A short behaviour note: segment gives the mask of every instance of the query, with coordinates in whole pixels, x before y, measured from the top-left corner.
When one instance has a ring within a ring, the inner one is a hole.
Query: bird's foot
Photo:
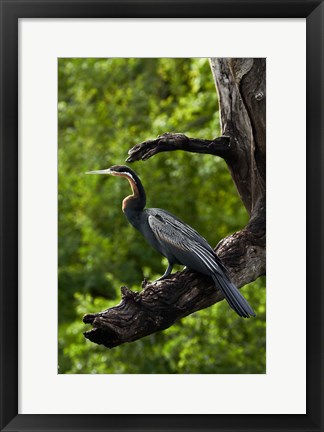
[[[141,286],[144,290],[149,283],[149,280],[148,279],[144,277],[144,278],[141,285]]]
[[[157,282],[165,279],[168,278],[169,274],[165,274],[163,275],[159,278],[154,281],[155,282]]]
[[[161,281],[168,278],[169,275],[164,275],[159,278],[153,281],[150,281],[146,278],[145,277],[141,284],[141,286],[144,290],[150,283],[154,283],[160,281]]]

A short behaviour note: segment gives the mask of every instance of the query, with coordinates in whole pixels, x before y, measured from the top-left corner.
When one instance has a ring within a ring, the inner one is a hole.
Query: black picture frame
[[[324,119],[323,105],[324,49],[324,1],[294,0],[275,1],[187,0],[170,2],[166,0],[116,1],[67,0],[63,1],[0,0],[1,22],[1,111],[0,115],[1,135],[0,157],[1,169],[1,229],[0,233],[1,285],[0,315],[1,323],[1,348],[0,425],[1,431],[125,431],[243,431],[324,431],[323,402],[324,398],[323,385],[324,312],[323,297],[323,169],[324,155],[323,151]],[[307,18],[307,28],[307,252],[307,415],[302,415],[23,415],[18,412],[18,210],[18,18],[171,18]]]

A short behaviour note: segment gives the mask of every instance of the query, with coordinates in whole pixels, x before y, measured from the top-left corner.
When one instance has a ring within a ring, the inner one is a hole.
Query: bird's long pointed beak
[[[102,170],[97,170],[84,173],[86,174],[111,174],[112,172],[109,167],[108,169]]]

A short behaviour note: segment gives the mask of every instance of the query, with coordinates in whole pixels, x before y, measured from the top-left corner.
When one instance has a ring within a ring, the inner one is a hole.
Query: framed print
[[[320,402],[323,398],[322,193],[323,98],[323,2],[175,2],[45,1],[39,2],[1,0],[1,430],[161,430],[324,430]],[[239,233],[247,223],[250,228],[247,248]],[[174,265],[188,266],[183,272],[171,272]],[[217,246],[217,256],[207,241]],[[267,251],[265,255],[265,228],[267,233]],[[249,250],[249,262],[242,258]],[[267,284],[263,277],[267,263]],[[181,286],[190,285],[181,295]]]

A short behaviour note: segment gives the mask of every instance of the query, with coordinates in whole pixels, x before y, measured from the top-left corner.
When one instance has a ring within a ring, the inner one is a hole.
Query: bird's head
[[[123,211],[129,203],[135,204],[135,200],[141,203],[136,205],[141,205],[145,206],[146,199],[144,190],[140,180],[134,171],[128,167],[124,165],[115,165],[107,169],[87,172],[86,174],[107,174],[115,176],[125,177],[129,182],[133,192],[133,195],[125,198],[123,202]]]
[[[136,185],[136,177],[137,177],[133,170],[132,170],[128,167],[124,165],[116,165],[106,169],[87,172],[86,174],[106,174],[125,177],[130,180],[134,182]]]

